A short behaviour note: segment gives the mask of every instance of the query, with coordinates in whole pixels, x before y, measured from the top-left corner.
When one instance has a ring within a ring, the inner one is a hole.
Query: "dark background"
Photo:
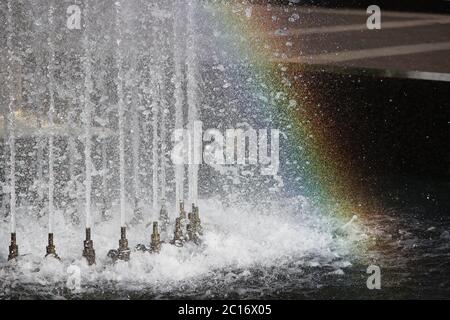
[[[314,93],[323,119],[322,123],[325,132],[336,145],[336,151],[348,155],[338,165],[340,172],[349,172],[352,177],[358,180],[362,188],[370,189],[387,205],[406,207],[424,206],[427,212],[435,212],[448,215],[450,207],[450,130],[450,82],[394,78],[384,78],[369,75],[365,76],[352,74],[310,71],[305,73],[302,81],[294,82],[299,91],[308,90]],[[292,76],[301,72],[300,66],[294,64],[289,67]]]
[[[450,5],[449,1],[437,0],[291,0],[293,1],[285,0],[252,0],[253,3],[264,3],[281,4],[285,5],[289,4],[302,5],[311,5],[327,7],[367,7],[370,5],[377,5],[384,9],[408,11],[433,12],[450,12]]]

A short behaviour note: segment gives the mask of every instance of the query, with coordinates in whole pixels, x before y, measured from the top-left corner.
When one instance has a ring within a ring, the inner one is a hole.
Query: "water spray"
[[[53,241],[54,240],[53,227],[54,203],[54,139],[53,132],[50,132],[48,146],[49,152],[48,159],[49,165],[48,174],[49,174],[48,189],[48,245],[46,249],[46,256],[52,256],[59,259],[56,253]],[[49,71],[48,73],[49,81],[50,105],[48,115],[48,120],[50,128],[54,127],[55,100],[54,96],[55,88],[55,81],[53,73],[55,62],[55,48],[52,40],[52,36],[48,36],[48,45],[50,53],[50,60],[48,66]],[[49,24],[51,27],[52,32],[54,32],[53,27],[54,23],[53,19],[54,7],[50,5],[49,12]]]
[[[85,76],[84,111],[83,118],[85,134],[85,169],[86,173],[85,182],[85,202],[86,224],[86,239],[84,242],[84,247],[82,256],[86,259],[89,265],[95,264],[95,251],[93,247],[93,242],[91,238],[91,200],[92,178],[91,140],[91,116],[92,110],[91,97],[90,97],[93,85],[91,78],[90,47],[87,32],[87,16],[86,18],[85,34],[83,40],[84,47],[86,54],[83,64]],[[89,1],[86,1],[85,8],[85,12],[88,12]]]
[[[186,214],[184,206],[184,201],[180,201],[179,204],[180,211],[179,214],[179,218],[182,220],[186,219]]]
[[[141,206],[140,206],[138,198],[136,197],[134,200],[133,218],[132,221],[133,224],[137,224],[143,221],[143,211]]]
[[[165,200],[162,201],[162,206],[160,212],[159,220],[161,223],[161,230],[162,232],[166,232],[169,224],[169,219],[168,212],[166,207]]]
[[[198,120],[200,115],[198,95],[198,74],[199,70],[196,51],[197,47],[196,23],[195,18],[195,1],[189,0],[188,4],[187,25],[188,34],[187,37],[188,38],[186,51],[187,81],[187,94],[188,116],[188,126],[193,136],[194,143],[190,146],[192,154],[188,168],[189,187],[188,189],[190,202],[197,202],[198,198],[198,183],[199,165],[201,161],[198,156],[201,154],[201,144],[196,143],[196,139],[195,135],[197,131],[195,129],[197,119]]]
[[[14,96],[12,85],[12,67],[11,65],[13,61],[12,36],[13,31],[12,28],[12,6],[11,0],[7,2],[8,10],[8,29],[7,42],[8,56],[9,60],[7,65],[8,79],[9,102],[8,113],[8,130],[9,128],[8,142],[10,149],[10,170],[9,174],[10,186],[10,220],[11,240],[11,244],[9,248],[9,253],[8,260],[12,260],[18,258],[18,247],[16,243],[16,188],[15,183],[16,179],[15,174],[15,106],[16,102]],[[19,89],[18,99],[20,102],[21,81],[19,80]],[[19,67],[20,69],[20,62]]]
[[[112,257],[113,261],[120,260],[128,261],[130,257],[130,250],[128,246],[128,241],[126,237],[125,214],[125,145],[124,138],[125,140],[124,125],[124,102],[123,81],[124,77],[123,70],[123,59],[121,49],[121,44],[122,38],[120,22],[120,9],[121,5],[120,1],[115,2],[116,14],[116,29],[118,33],[117,45],[117,63],[118,69],[117,94],[119,99],[118,104],[118,116],[119,138],[119,156],[120,196],[120,211],[121,233],[118,250],[110,250],[107,256]]]
[[[184,46],[186,39],[182,33],[185,28],[184,22],[181,12],[183,11],[178,3],[173,8],[175,17],[173,21],[173,34],[174,44],[173,48],[174,50],[173,54],[174,60],[174,85],[175,129],[179,130],[183,129],[183,122],[184,114],[183,109],[184,97],[182,85],[184,81],[184,78],[182,70],[182,65],[185,64],[184,57],[181,53],[182,44]],[[177,210],[180,210],[179,204],[181,204],[184,197],[184,165],[180,164],[175,164],[175,200],[182,200],[177,203]]]

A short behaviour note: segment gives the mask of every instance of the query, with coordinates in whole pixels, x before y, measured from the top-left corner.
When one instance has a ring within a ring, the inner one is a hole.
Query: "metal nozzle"
[[[127,261],[129,261],[130,257],[130,252],[131,252],[128,246],[128,241],[126,238],[126,227],[121,227],[121,236],[119,242],[119,248],[117,249],[110,250],[108,253],[108,257],[112,259],[114,263],[118,260]]]
[[[84,242],[84,248],[82,256],[87,260],[89,266],[95,264],[95,251],[93,247],[93,242],[91,239],[91,230],[90,228],[86,228],[86,239]]]
[[[9,261],[16,259],[18,256],[18,246],[16,242],[16,233],[11,233],[11,243],[9,247],[9,251],[8,260]]]
[[[118,259],[121,260],[128,261],[130,257],[130,250],[128,246],[128,241],[126,238],[126,227],[121,227],[121,239],[119,240]]]
[[[59,257],[56,252],[56,248],[54,244],[54,237],[53,233],[49,233],[48,236],[48,245],[46,248],[46,255],[45,257],[49,256],[53,256],[55,258],[59,259]]]
[[[171,243],[177,246],[182,246],[184,241],[184,239],[181,224],[181,217],[177,217],[179,218],[176,218],[175,223],[174,238]]]
[[[159,235],[158,228],[158,222],[153,222],[153,232],[151,236],[151,242],[150,247],[152,252],[159,253],[161,248],[160,233]]]

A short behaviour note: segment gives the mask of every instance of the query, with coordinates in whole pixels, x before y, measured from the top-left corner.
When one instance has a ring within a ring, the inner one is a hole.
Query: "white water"
[[[158,102],[154,99],[152,103],[152,134],[153,138],[152,139],[152,208],[154,214],[158,210],[159,200],[158,202],[159,196],[159,178],[158,169],[159,165],[158,146],[159,141],[158,137],[159,131],[158,129],[159,119],[158,120],[160,110]],[[157,85],[159,79],[153,82]]]
[[[183,49],[184,37],[182,37],[182,27],[180,9],[177,5],[174,9],[175,20],[174,18],[174,39],[173,43],[174,69],[174,90],[175,112],[175,129],[183,129],[184,125],[183,116],[184,118],[183,107],[184,98],[183,94],[182,83],[184,80],[182,70],[182,64],[185,57],[182,53]],[[184,201],[184,165],[175,165],[175,201],[178,212],[179,210],[179,201]]]
[[[15,163],[15,104],[16,102],[14,97],[13,82],[13,75],[12,66],[13,60],[12,37],[12,13],[11,0],[8,0],[8,17],[7,26],[8,30],[7,43],[8,54],[7,75],[7,82],[9,94],[8,117],[8,142],[10,154],[9,169],[10,207],[10,233],[16,233],[16,202]]]
[[[117,55],[116,53],[118,73],[117,85],[118,105],[118,116],[119,138],[119,171],[120,205],[120,221],[121,227],[125,227],[125,221],[126,217],[125,210],[126,201],[125,188],[125,166],[124,125],[124,100],[123,83],[124,79],[123,70],[123,60],[121,48],[121,44],[123,40],[122,36],[121,13],[121,5],[120,1],[115,2],[116,16],[117,49]]]
[[[188,32],[188,37],[186,53],[187,57],[187,92],[188,114],[188,124],[191,133],[194,133],[194,122],[199,119],[198,96],[198,68],[196,56],[196,52],[197,37],[195,28],[196,26],[194,14],[195,14],[195,2],[191,0],[188,3],[188,24],[187,28]],[[198,203],[198,175],[199,167],[196,161],[197,152],[195,142],[191,144],[191,157],[188,170],[189,178],[189,203]],[[196,141],[193,136],[190,141]]]
[[[132,91],[133,95],[132,99],[133,103],[132,108],[133,113],[132,116],[132,138],[133,172],[133,201],[136,202],[141,197],[139,192],[140,188],[139,165],[139,161],[140,151],[139,153],[140,145],[140,130],[139,111],[140,101],[138,95],[138,81],[136,81],[134,90]]]
[[[48,233],[53,233],[54,205],[54,138],[53,134],[54,124],[55,102],[54,96],[55,90],[54,70],[55,62],[55,50],[52,37],[54,36],[54,16],[53,18],[54,11],[54,7],[50,6],[48,14],[49,24],[51,32],[48,38],[48,46],[50,53],[50,58],[48,68],[50,103],[48,114],[48,120],[51,131],[49,133],[49,140],[48,144],[49,152],[48,159],[49,165],[48,176],[49,174],[48,183]]]
[[[352,264],[345,257],[351,258],[352,238],[334,239],[332,233],[334,221],[306,212],[296,199],[286,199],[285,204],[278,207],[274,205],[272,211],[259,210],[246,206],[225,209],[216,200],[200,201],[200,210],[204,231],[203,244],[199,246],[189,244],[182,248],[164,244],[159,255],[153,255],[136,252],[132,253],[130,262],[119,262],[113,266],[106,257],[107,251],[115,241],[117,219],[106,222],[100,222],[99,213],[95,214],[94,237],[98,259],[95,267],[89,268],[79,254],[82,243],[82,231],[64,222],[60,214],[57,223],[58,229],[64,231],[59,237],[59,250],[64,257],[61,263],[45,260],[38,254],[45,242],[42,230],[46,228],[39,221],[25,220],[20,225],[20,231],[28,230],[27,226],[32,223],[36,226],[25,238],[21,238],[21,252],[26,255],[19,259],[14,270],[0,267],[0,281],[6,289],[11,281],[47,286],[46,290],[50,291],[55,286],[64,286],[70,276],[67,272],[69,266],[74,265],[81,268],[81,273],[83,290],[89,292],[93,286],[102,285],[107,290],[112,285],[128,290],[152,289],[161,292],[169,291],[185,282],[203,283],[207,286],[212,281],[251,277],[253,268],[282,268],[283,263],[295,263],[297,271],[309,266],[330,266],[335,270],[344,270]],[[148,240],[148,230],[143,226],[131,227],[128,234],[131,247]],[[5,248],[0,247],[0,258],[5,256]],[[1,232],[0,243],[4,242],[5,235]],[[112,284],[100,284],[104,281],[112,281]]]
[[[166,192],[166,156],[167,148],[166,144],[167,134],[167,128],[169,124],[167,120],[167,116],[168,108],[164,94],[166,91],[165,86],[163,81],[161,81],[160,90],[160,95],[161,117],[161,127],[160,134],[158,138],[161,143],[160,158],[160,169],[161,173],[160,182],[161,188],[160,193],[161,191],[160,200],[160,205],[162,205],[167,196]]]
[[[91,228],[91,201],[92,179],[92,170],[91,147],[91,117],[92,111],[91,94],[93,89],[93,85],[91,77],[91,66],[90,45],[88,35],[88,19],[86,14],[85,16],[85,31],[83,39],[83,43],[85,51],[85,55],[83,64],[85,81],[84,83],[85,87],[84,98],[84,112],[83,117],[85,140],[84,138],[85,166],[85,222],[86,228]],[[89,1],[86,1],[85,6],[85,12],[89,12]]]

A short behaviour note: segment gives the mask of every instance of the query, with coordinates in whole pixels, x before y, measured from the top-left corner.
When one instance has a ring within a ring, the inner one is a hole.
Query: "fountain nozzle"
[[[179,218],[176,218],[175,222],[174,239],[170,242],[173,244],[180,247],[183,246],[184,240],[181,224],[181,217],[177,217]]]
[[[91,230],[90,228],[86,228],[86,239],[84,242],[84,247],[82,256],[87,260],[89,266],[95,264],[96,260],[95,259],[95,251],[93,247],[93,242],[91,239]]]
[[[54,237],[53,233],[49,233],[48,236],[48,245],[46,248],[46,253],[45,257],[51,256],[59,260],[60,259],[56,252],[56,248],[54,244]]]
[[[107,256],[110,257],[115,263],[117,260],[128,261],[129,261],[130,257],[130,250],[128,246],[128,241],[126,237],[126,227],[121,227],[121,237],[119,241],[119,247],[118,249],[114,249],[109,251]]]
[[[153,232],[151,236],[151,242],[150,247],[151,251],[155,253],[159,253],[161,248],[161,244],[160,235],[158,231],[158,222],[153,222]]]
[[[200,242],[200,235],[202,235],[202,232],[201,221],[199,217],[199,208],[194,205],[196,204],[192,204],[192,211],[188,215],[189,224],[187,226],[188,239],[192,241],[197,244],[201,243]]]
[[[9,251],[8,260],[9,261],[16,259],[18,256],[18,246],[16,242],[16,233],[11,233],[11,243],[9,247]]]
[[[128,246],[128,241],[126,237],[126,227],[121,227],[121,238],[119,241],[119,259],[121,260],[128,261],[130,257],[130,250]]]

